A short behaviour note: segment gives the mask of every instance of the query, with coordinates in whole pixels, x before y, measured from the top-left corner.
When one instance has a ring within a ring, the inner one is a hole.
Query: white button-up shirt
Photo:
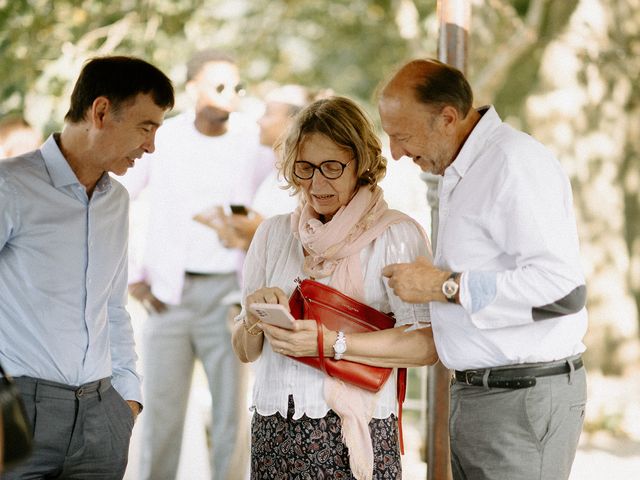
[[[434,264],[450,271],[462,272],[460,297],[462,305],[431,302],[431,316],[437,350],[445,366],[457,370],[556,360],[582,352],[585,348],[582,342],[587,326],[587,313],[584,307],[586,291],[579,253],[578,238],[572,203],[572,193],[568,179],[554,155],[536,140],[502,122],[492,106],[485,111],[453,163],[446,169],[439,185],[439,224]]]
[[[163,302],[175,305],[180,304],[185,271],[204,273],[231,273],[240,269],[242,262],[242,253],[238,250],[224,248],[214,230],[195,221],[194,215],[213,207],[240,204],[250,205],[260,183],[272,168],[270,150],[259,145],[257,125],[238,114],[232,114],[228,132],[218,137],[208,137],[198,132],[194,125],[195,112],[187,112],[169,119],[158,131],[156,138],[156,152],[143,156],[121,180],[135,201],[144,190],[148,196],[149,205],[148,224],[139,256],[130,255],[129,278],[130,283],[145,280],[150,284],[153,294]]]

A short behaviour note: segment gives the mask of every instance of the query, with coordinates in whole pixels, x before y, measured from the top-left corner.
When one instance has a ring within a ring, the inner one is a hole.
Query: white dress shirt
[[[586,348],[582,342],[587,326],[585,281],[581,265],[576,224],[573,211],[571,186],[558,161],[550,151],[534,139],[502,122],[494,108],[480,110],[483,115],[452,164],[446,169],[439,185],[439,224],[434,264],[450,271],[461,272],[461,305],[431,302],[431,316],[437,350],[444,365],[457,370],[556,360],[582,352]]]
[[[262,352],[255,364],[255,379],[252,405],[259,414],[265,416],[278,412],[286,418],[289,394],[293,394],[295,402],[295,420],[305,414],[312,418],[322,418],[330,410],[324,399],[323,389],[325,373],[283,355],[274,353],[265,338]],[[384,312],[394,312],[397,325],[413,324],[419,327],[429,323],[428,308],[426,304],[408,304],[400,300],[388,286],[381,273],[383,267],[390,263],[411,262],[419,255],[429,256],[424,239],[412,222],[404,222],[392,225],[371,244],[362,250],[360,257],[363,270],[365,291],[365,304]],[[247,295],[262,287],[280,287],[289,297],[294,290],[296,278],[306,278],[302,270],[304,257],[302,244],[291,233],[289,214],[272,217],[264,221],[260,226],[251,244],[244,266],[243,302]],[[394,373],[377,395],[373,418],[386,418],[393,413],[397,415],[396,398],[396,377]],[[327,285],[330,277],[317,280]],[[245,305],[238,319],[243,319]]]
[[[238,250],[225,248],[220,242],[214,230],[193,220],[195,214],[217,205],[241,204],[250,205],[256,190],[271,168],[265,156],[266,147],[259,146],[257,126],[253,121],[238,114],[232,114],[228,132],[219,137],[208,137],[198,132],[194,125],[195,113],[187,112],[167,120],[157,133],[155,153],[144,155],[121,180],[134,200],[142,191],[147,190],[149,215],[146,235],[139,255],[131,257],[129,278],[131,283],[144,280],[150,284],[153,294],[163,302],[175,305],[180,303],[185,271],[204,273],[228,273],[237,271],[242,263],[242,253]]]

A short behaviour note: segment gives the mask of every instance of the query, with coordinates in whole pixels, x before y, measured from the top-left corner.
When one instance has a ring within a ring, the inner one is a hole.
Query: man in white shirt
[[[537,141],[502,122],[493,107],[472,108],[472,90],[461,72],[436,60],[415,60],[403,66],[383,89],[378,106],[384,131],[389,135],[393,159],[408,156],[425,171],[442,176],[439,185],[439,223],[433,264],[424,257],[411,264],[392,264],[383,271],[395,293],[407,302],[429,303],[436,347],[443,364],[456,372],[451,391],[450,430],[453,475],[455,479],[567,479],[570,471],[582,427],[586,397],[585,372],[580,354],[586,349],[582,341],[587,328],[586,291],[581,265],[570,183],[553,154]]]
[[[265,97],[265,111],[258,121],[260,129],[260,143],[264,146],[269,148],[272,161],[272,169],[257,190],[251,209],[247,215],[232,214],[224,216],[216,215],[211,218],[211,224],[218,232],[221,239],[226,246],[248,250],[251,241],[258,227],[264,219],[275,215],[292,212],[298,205],[299,201],[297,195],[292,196],[290,191],[281,188],[284,184],[276,164],[278,142],[289,126],[295,115],[310,102],[310,95],[307,89],[299,85],[289,84],[272,89]]]
[[[242,90],[238,69],[232,58],[221,52],[206,50],[196,54],[187,65],[187,92],[194,101],[195,108],[168,120],[156,141],[156,153],[143,157],[123,182],[134,199],[146,188],[149,202],[148,224],[140,262],[130,264],[130,292],[148,309],[149,317],[143,327],[142,353],[146,417],[143,423],[140,479],[174,480],[179,461],[182,434],[195,358],[200,359],[206,373],[212,398],[211,456],[213,477],[217,479],[234,478],[243,469],[232,461],[235,452],[248,450],[248,442],[243,434],[248,426],[241,421],[245,417],[244,378],[231,348],[229,327],[227,321],[230,306],[224,301],[230,292],[238,289],[237,270],[241,266],[242,252],[224,247],[213,229],[194,220],[194,216],[213,207],[251,203],[254,193],[271,166],[258,163],[260,147],[255,122],[235,113]]]

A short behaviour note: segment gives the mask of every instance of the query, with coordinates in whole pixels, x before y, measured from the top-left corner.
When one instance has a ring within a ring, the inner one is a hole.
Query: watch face
[[[339,354],[345,353],[346,349],[346,342],[343,340],[338,340],[333,347],[335,352]]]
[[[444,294],[447,298],[451,298],[454,297],[458,290],[458,284],[453,279],[449,279],[443,283],[442,290]]]

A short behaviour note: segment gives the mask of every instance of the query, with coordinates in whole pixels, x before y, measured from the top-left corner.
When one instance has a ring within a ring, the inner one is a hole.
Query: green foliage
[[[475,12],[481,24],[485,28],[483,33],[475,33],[495,45],[506,41],[507,45],[524,36],[529,36],[534,40],[511,60],[508,68],[509,74],[501,84],[495,86],[493,93],[493,103],[504,118],[511,117],[523,118],[523,108],[526,100],[531,93],[542,88],[538,74],[543,53],[550,43],[564,31],[571,15],[577,7],[578,0],[567,0],[560,2],[549,0],[537,2],[541,5],[540,21],[536,23],[529,20],[531,13],[529,9],[534,7],[532,0],[512,0],[515,15],[496,16],[490,9],[479,10]],[[490,45],[482,45],[485,50],[478,48],[473,51],[473,62],[480,67],[484,61],[490,61],[496,54]],[[499,2],[505,7],[509,2]],[[526,125],[521,126],[527,130]]]
[[[312,87],[325,88],[368,102],[378,82],[394,65],[415,54],[415,44],[401,35],[396,18],[400,2],[391,0],[306,0],[54,0],[0,0],[0,69],[3,73],[0,88],[0,114],[15,110],[25,110],[31,121],[49,129],[58,127],[64,114],[71,85],[85,60],[91,56],[116,53],[140,56],[151,61],[167,72],[179,87],[183,79],[185,62],[194,50],[205,48],[222,48],[237,56],[250,88],[266,80],[301,83]],[[435,1],[414,3],[417,38],[425,37],[426,19],[434,13]],[[435,38],[431,38],[430,55],[435,55]]]
[[[611,413],[600,411],[595,417],[584,421],[583,431],[587,433],[593,433],[603,431],[608,432],[618,438],[629,438],[629,434],[625,431],[624,412],[618,411]]]

